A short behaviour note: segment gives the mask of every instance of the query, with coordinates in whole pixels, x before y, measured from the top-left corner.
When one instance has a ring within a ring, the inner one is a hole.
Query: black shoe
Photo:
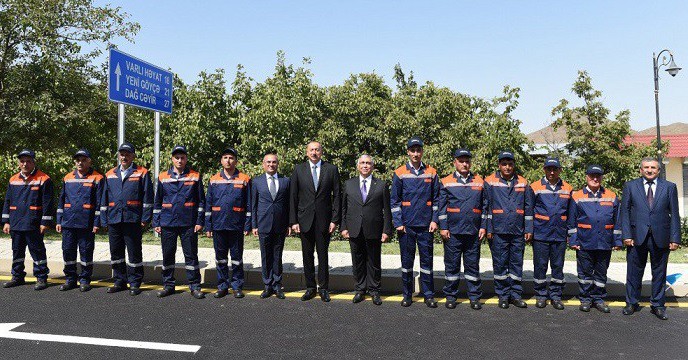
[[[561,300],[553,300],[552,303],[553,308],[557,310],[562,310],[564,309],[564,305]]]
[[[592,305],[601,312],[606,313],[610,313],[610,309],[609,306],[602,301],[603,302],[598,302],[594,304]]]
[[[536,302],[536,308],[545,308],[547,304],[547,300],[545,299],[537,299]]]
[[[205,294],[199,289],[195,290],[192,290],[191,293],[192,296],[197,299],[203,299],[205,298]]]
[[[456,305],[456,300],[452,298],[447,298],[445,303],[445,307],[448,309],[455,309],[457,304]]]
[[[275,289],[275,294],[278,299],[285,299],[286,297],[282,289],[277,289],[276,291]]]
[[[412,298],[410,297],[404,297],[402,301],[401,302],[401,306],[403,307],[407,307],[411,306],[412,302]]]
[[[424,302],[429,308],[437,308],[437,302],[434,298],[430,297],[425,299]]]
[[[269,298],[273,293],[273,289],[271,288],[265,288],[261,294],[260,293],[260,298],[263,299]]]
[[[12,278],[11,280],[3,284],[3,287],[6,288],[10,288],[18,286],[23,285],[25,284],[25,280],[22,278]]]
[[[45,280],[37,280],[37,281],[34,286],[34,290],[38,291],[46,289],[48,286],[47,281]]]
[[[228,290],[226,289],[222,289],[224,290],[217,290],[213,295],[214,298],[221,298],[225,297],[228,293]]]
[[[233,294],[234,298],[244,298],[245,296],[245,295],[242,290],[243,289],[235,289],[234,291],[233,289]]]
[[[141,294],[142,290],[138,287],[131,287],[129,291],[129,295],[132,296],[136,296],[140,294]]]
[[[373,293],[372,296],[372,301],[374,305],[381,305],[382,303],[382,301],[380,295],[377,293]]]
[[[475,310],[479,310],[483,307],[482,306],[479,300],[473,300],[475,301],[470,301],[470,305],[471,309]]]
[[[360,292],[357,292],[353,298],[353,303],[358,303],[362,302],[365,298],[365,294]]]
[[[113,285],[113,286],[108,288],[106,292],[111,294],[114,293],[120,292],[128,289],[127,288],[126,286]]]
[[[328,290],[322,289],[321,289],[319,295],[320,293],[320,297],[323,302],[330,302],[331,299]]]
[[[636,312],[639,311],[640,308],[638,304],[626,304],[628,305],[624,307],[622,312],[624,316],[625,315],[631,315]]]
[[[521,299],[512,299],[511,298],[510,303],[519,308],[527,308],[527,306],[526,302]]]
[[[579,307],[579,310],[585,312],[589,312],[591,307],[591,304],[589,303],[581,303]]]
[[[668,315],[667,317],[666,312],[664,309],[660,308],[651,307],[651,313],[661,320],[668,320]]]
[[[61,291],[66,291],[77,288],[79,286],[74,282],[66,282],[58,287],[58,290]]]
[[[166,297],[175,293],[175,288],[171,287],[164,287],[163,290],[162,290],[157,293],[157,297],[160,298]]]
[[[317,293],[315,289],[307,289],[300,299],[303,301],[307,301],[313,299],[316,295]]]
[[[508,309],[509,307],[509,300],[507,299],[500,299],[499,302],[499,307],[502,309]]]
[[[87,292],[91,290],[92,288],[90,284],[91,283],[82,283],[81,285],[80,283],[79,290],[81,292]]]

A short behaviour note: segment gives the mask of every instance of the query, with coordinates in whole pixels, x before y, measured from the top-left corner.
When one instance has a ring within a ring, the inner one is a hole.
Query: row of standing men
[[[669,249],[677,249],[680,238],[676,185],[658,178],[659,162],[643,158],[640,178],[626,184],[622,205],[614,192],[602,187],[603,168],[591,164],[586,171],[587,186],[577,191],[560,178],[561,168],[558,158],[546,158],[543,178],[531,184],[515,172],[515,157],[511,151],[500,152],[498,171],[484,179],[470,171],[472,154],[466,149],[457,149],[453,155],[456,171],[440,180],[435,169],[422,162],[423,141],[415,136],[407,141],[408,162],[394,171],[391,189],[386,182],[373,176],[374,159],[364,154],[357,161],[358,176],[346,181],[342,191],[337,167],[321,160],[323,147],[317,141],[307,144],[307,162],[297,165],[290,179],[278,173],[278,157],[274,152],[263,157],[264,174],[253,179],[236,169],[238,154],[232,147],[222,151],[220,162],[223,169],[211,177],[205,193],[200,174],[187,167],[188,151],[183,145],[173,147],[170,169],[158,176],[155,195],[148,170],[134,163],[135,147],[127,142],[118,147],[120,165],[102,175],[92,169],[90,152],[83,149],[74,154],[76,169],[65,176],[57,207],[56,230],[62,233],[65,282],[59,289],[89,291],[93,264],[94,237],[99,228],[108,228],[114,285],[108,289],[109,294],[129,289],[131,295],[139,295],[143,275],[142,230],[149,222],[161,236],[163,289],[157,296],[164,297],[174,293],[174,273],[177,238],[181,239],[187,276],[192,296],[202,298],[198,254],[198,232],[213,238],[219,286],[213,297],[225,297],[231,289],[235,297],[243,297],[244,274],[243,261],[244,236],[251,232],[259,237],[264,290],[260,297],[285,297],[282,288],[282,253],[286,236],[293,232],[300,234],[307,290],[301,300],[309,300],[319,295],[323,301],[329,301],[328,246],[336,226],[350,243],[355,284],[354,303],[361,302],[369,292],[375,305],[380,305],[381,245],[397,231],[401,255],[403,307],[412,305],[414,259],[417,248],[420,256],[420,293],[428,307],[437,307],[433,279],[433,233],[439,230],[444,243],[446,308],[456,307],[462,259],[471,309],[481,309],[480,242],[487,237],[492,255],[495,289],[501,308],[528,306],[522,299],[523,256],[525,243],[533,243],[536,307],[543,308],[549,300],[555,309],[564,309],[561,299],[564,282],[563,263],[567,245],[577,251],[580,310],[587,311],[592,307],[606,313],[606,274],[612,251],[627,245],[628,273],[625,315],[638,310],[642,275],[649,253],[653,276],[651,310],[658,317],[666,320],[664,286]],[[27,245],[33,258],[37,290],[45,289],[48,272],[43,233],[52,224],[53,192],[51,179],[36,168],[32,149],[18,153],[20,171],[10,179],[2,215],[3,231],[12,235],[13,262],[12,279],[3,286],[11,287],[24,284],[24,258]],[[315,276],[314,252],[318,253],[318,280]],[[80,255],[81,272],[77,274],[77,251]],[[548,286],[546,276],[548,265],[552,270]]]

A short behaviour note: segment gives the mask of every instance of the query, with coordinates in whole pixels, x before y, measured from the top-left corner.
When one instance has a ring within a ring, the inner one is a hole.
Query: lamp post
[[[660,132],[659,101],[658,103],[659,85],[658,81],[659,79],[659,67],[666,66],[665,70],[674,78],[681,69],[681,68],[676,65],[674,61],[673,55],[670,50],[664,49],[657,54],[653,53],[654,86],[654,90],[656,111],[656,121],[657,143],[657,159],[660,164],[662,164],[662,148]],[[661,65],[659,62],[659,57],[666,51],[669,55],[669,60],[667,63],[666,55],[662,60]],[[665,178],[666,171],[662,165],[662,174]]]

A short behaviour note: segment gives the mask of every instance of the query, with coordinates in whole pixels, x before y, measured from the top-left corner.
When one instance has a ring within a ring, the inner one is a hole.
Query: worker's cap
[[[407,145],[407,149],[409,149],[414,146],[418,146],[423,147],[424,145],[423,141],[418,137],[412,137],[408,140]]]
[[[598,175],[602,175],[605,173],[600,165],[589,165],[586,170],[586,174],[588,175],[592,175],[594,174]]]
[[[514,156],[513,152],[509,151],[503,151],[499,154],[498,159],[498,161],[505,159],[515,160],[515,156]]]
[[[227,148],[222,151],[222,155],[230,154],[234,156],[234,157],[238,157],[238,153],[237,152],[234,148],[230,147]]]
[[[467,149],[463,148],[459,148],[454,151],[454,158],[465,157],[472,157],[472,156],[471,152]]]
[[[28,156],[32,158],[33,159],[35,159],[35,153],[33,150],[29,149],[23,149],[18,153],[17,158],[20,158],[24,156]]]
[[[91,156],[90,152],[86,149],[82,149],[84,148],[80,149],[73,155],[74,160],[75,159],[80,156],[91,158]]]
[[[560,163],[559,158],[553,157],[549,157],[545,159],[543,167],[545,168],[550,167],[562,168]]]
[[[134,145],[128,142],[124,142],[119,146],[118,151],[124,151],[129,152],[133,154],[135,154],[135,149]]]
[[[184,153],[182,154],[188,155],[188,153],[187,148],[183,145],[176,145],[173,149],[171,153],[173,155],[175,155],[177,153]]]

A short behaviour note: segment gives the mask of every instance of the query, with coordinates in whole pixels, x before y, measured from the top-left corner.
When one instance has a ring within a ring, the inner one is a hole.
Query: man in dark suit
[[[308,161],[296,166],[291,177],[290,195],[290,223],[293,231],[300,234],[301,239],[304,268],[307,289],[301,299],[306,302],[316,296],[316,285],[314,259],[314,251],[317,250],[318,258],[318,281],[320,288],[319,294],[322,301],[329,302],[330,298],[328,290],[329,273],[328,256],[328,249],[331,236],[340,220],[340,208],[341,202],[340,193],[339,172],[336,166],[321,160],[323,151],[320,143],[314,141],[307,144],[307,153]]]
[[[641,178],[629,181],[624,185],[621,209],[622,229],[622,237],[627,248],[627,263],[626,306],[623,310],[623,315],[630,315],[639,309],[638,303],[640,298],[643,274],[649,252],[651,265],[652,277],[651,312],[657,317],[663,320],[667,319],[665,304],[665,288],[667,267],[669,252],[678,249],[681,240],[677,188],[674,183],[658,178],[660,167],[659,162],[653,158],[644,158],[641,162],[640,168]]]
[[[277,173],[278,165],[278,156],[274,153],[269,153],[264,156],[263,165],[265,175],[254,178],[251,189],[252,221],[252,233],[259,238],[261,254],[262,276],[265,288],[259,297],[268,298],[274,293],[280,299],[286,298],[281,286],[282,276],[282,256],[286,234],[292,233],[289,224],[289,209],[290,179]]]
[[[382,302],[379,294],[381,279],[381,244],[389,239],[392,233],[392,229],[389,188],[386,182],[372,176],[374,161],[370,155],[362,155],[356,163],[360,176],[345,181],[343,194],[341,232],[343,237],[350,240],[356,294],[353,299],[354,304],[364,300],[366,288],[372,297],[373,303],[379,306]]]

